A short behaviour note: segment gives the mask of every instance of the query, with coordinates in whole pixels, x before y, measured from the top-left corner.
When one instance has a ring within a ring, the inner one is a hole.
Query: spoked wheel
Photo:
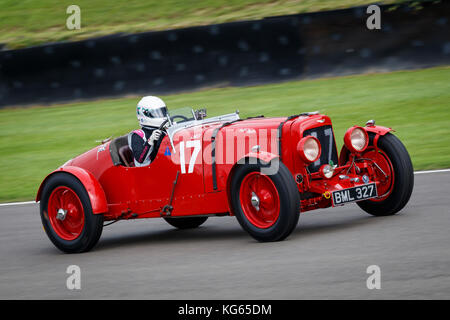
[[[59,173],[50,177],[46,183],[43,190],[40,206],[41,219],[45,230],[49,238],[57,248],[67,253],[78,253],[88,251],[97,243],[101,235],[103,227],[103,215],[93,215],[89,197],[84,187],[78,179],[71,175],[66,173]]]
[[[49,197],[47,209],[48,216],[52,227],[58,236],[65,240],[73,240],[79,237],[83,229],[84,223],[84,210],[81,202],[76,193],[71,188],[64,186],[60,186],[53,190]]]
[[[391,162],[389,158],[386,153],[382,150],[378,149],[378,152],[375,148],[371,147],[363,154],[362,158],[370,159],[374,165],[375,181],[378,181],[377,187],[378,197],[370,200],[378,202],[385,200],[392,192],[394,184],[395,178],[394,170]]]
[[[259,241],[277,241],[285,239],[294,229],[298,222],[300,211],[300,202],[299,193],[295,182],[289,170],[280,161],[278,172],[270,176],[262,173],[261,170],[264,165],[260,162],[256,164],[244,164],[239,166],[236,170],[232,178],[230,191],[232,208],[241,226],[253,237]]]
[[[246,218],[254,225],[259,228],[269,228],[276,222],[279,216],[280,208],[280,201],[278,191],[275,185],[269,177],[258,172],[252,172],[245,176],[241,184],[240,191],[240,197],[242,210]]]
[[[369,147],[366,152],[362,155],[362,158],[370,159],[373,164],[375,175],[375,180],[380,182],[377,184],[378,198],[361,201],[357,203],[364,211],[375,216],[386,216],[395,214],[401,210],[408,202],[412,193],[414,184],[414,177],[413,168],[410,157],[405,147],[397,137],[389,133],[379,138],[378,143],[378,152],[373,146],[374,134],[369,133],[370,142]]]

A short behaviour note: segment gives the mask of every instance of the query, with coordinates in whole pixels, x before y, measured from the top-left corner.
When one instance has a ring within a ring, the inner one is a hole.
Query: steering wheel
[[[174,121],[174,119],[179,118],[183,119],[182,120],[182,121],[186,121],[190,120],[186,117],[182,115],[175,115],[171,117],[171,120]]]
[[[173,119],[179,118],[183,121],[187,121],[190,120],[186,117],[182,115],[175,115],[170,118],[172,122],[173,121],[175,120]],[[170,119],[165,119],[167,120],[164,120],[161,124],[158,129],[161,130],[163,130],[165,125],[166,125],[169,120]]]
[[[163,121],[159,127],[158,130],[162,130],[166,124],[169,120],[167,119]]]

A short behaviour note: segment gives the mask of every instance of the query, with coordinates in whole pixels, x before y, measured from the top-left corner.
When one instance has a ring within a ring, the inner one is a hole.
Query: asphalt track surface
[[[0,207],[0,299],[266,299],[450,299],[450,294],[450,172],[415,175],[415,189],[409,204],[398,215],[389,217],[371,217],[354,204],[306,213],[300,217],[299,224],[287,241],[272,243],[258,243],[245,233],[233,217],[212,217],[200,228],[186,231],[176,230],[161,219],[154,219],[120,222],[105,228],[99,243],[90,253],[71,255],[63,254],[53,246],[42,229],[37,206],[28,204]],[[78,265],[81,270],[81,290],[68,290],[66,285],[68,265]],[[371,265],[379,265],[381,272],[381,289],[369,290],[366,285],[367,269]]]

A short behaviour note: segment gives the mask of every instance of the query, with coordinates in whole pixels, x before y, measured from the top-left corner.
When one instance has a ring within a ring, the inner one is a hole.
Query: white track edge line
[[[435,173],[450,172],[450,169],[442,169],[438,170],[434,170],[420,171],[415,171],[414,174],[422,174],[431,173]]]
[[[6,206],[21,205],[36,203],[35,201],[27,201],[25,202],[20,202],[4,203],[0,203],[0,206]]]
[[[419,171],[415,171],[414,174],[424,174],[437,173],[450,172],[450,169],[439,169],[441,170],[437,170]],[[2,206],[6,206],[23,205],[37,203],[34,201],[27,201],[25,202],[20,202],[4,203],[0,203],[0,207]]]

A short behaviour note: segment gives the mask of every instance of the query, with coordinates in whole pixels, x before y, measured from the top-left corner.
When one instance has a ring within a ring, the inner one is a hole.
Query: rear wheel
[[[166,222],[175,227],[179,229],[187,229],[199,227],[201,225],[209,218],[207,217],[188,217],[184,218],[164,218]]]
[[[300,211],[300,202],[299,193],[295,182],[290,172],[285,165],[279,161],[279,168],[276,174],[270,175],[265,175],[260,171],[264,165],[259,162],[256,164],[247,164],[239,165],[233,176],[230,189],[232,209],[243,229],[247,231],[252,237],[261,242],[278,241],[285,239],[295,228],[298,222]]]
[[[380,182],[377,186],[378,198],[357,202],[358,206],[368,213],[375,216],[384,216],[393,215],[400,211],[408,202],[413,191],[414,179],[414,175],[413,168],[410,157],[405,147],[397,137],[389,133],[379,138],[377,145],[378,151],[373,147],[373,141],[375,136],[373,133],[369,133],[370,142],[369,147],[362,156],[362,158],[371,159],[376,165],[374,170],[376,174],[375,180]]]
[[[64,252],[69,253],[79,253],[88,251],[93,248],[98,241],[101,235],[103,227],[103,215],[93,215],[89,197],[84,187],[80,181],[72,175],[65,173],[59,173],[50,177],[46,183],[43,190],[40,205],[40,210],[41,218],[46,234],[55,246]]]

